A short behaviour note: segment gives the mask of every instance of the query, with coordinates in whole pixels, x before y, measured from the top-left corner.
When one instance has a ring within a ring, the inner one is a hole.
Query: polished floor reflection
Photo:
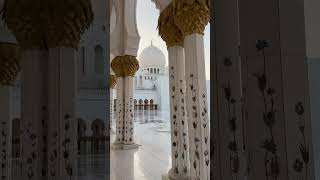
[[[78,155],[78,162],[77,180],[108,180],[110,177],[110,180],[161,180],[161,177],[167,173],[171,166],[170,126],[169,113],[150,111],[136,111],[135,116],[135,142],[140,145],[138,149],[130,150],[110,150],[110,159],[107,158],[107,154],[89,155]],[[12,160],[12,180],[20,180],[18,177],[22,170],[18,158]],[[111,133],[111,138],[110,142],[114,141],[114,134]],[[105,143],[106,149],[109,149],[110,143]],[[107,166],[110,160],[110,168]],[[115,124],[113,124],[113,129],[115,129]]]
[[[171,160],[170,133],[169,114],[167,113],[155,112],[152,111],[148,112],[137,112],[136,116],[135,125],[135,142],[141,146],[137,149],[133,150],[111,150],[111,180],[161,180],[162,175],[167,173],[171,166]],[[113,141],[114,135],[112,135],[111,143]]]

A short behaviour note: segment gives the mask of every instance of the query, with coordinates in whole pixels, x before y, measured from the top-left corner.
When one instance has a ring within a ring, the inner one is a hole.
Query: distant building
[[[138,59],[139,60],[140,68],[136,75],[134,79],[134,91],[135,105],[135,109],[142,109],[141,105],[144,105],[145,109],[167,111],[169,111],[169,82],[168,69],[166,65],[166,60],[164,55],[162,51],[158,48],[152,44],[143,50],[140,55]]]

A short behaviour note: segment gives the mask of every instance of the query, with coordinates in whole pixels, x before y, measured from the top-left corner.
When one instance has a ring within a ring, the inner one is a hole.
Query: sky
[[[159,47],[157,48],[161,49],[164,54],[166,58],[167,64],[168,66],[168,54],[165,42],[162,40],[158,33],[157,26],[159,14],[160,13],[158,9],[156,9],[155,4],[149,0],[137,0],[137,24],[139,33],[141,37],[139,48],[138,55],[139,56],[143,49],[151,45],[151,40],[153,44],[153,45]],[[206,66],[206,79],[209,80],[210,78],[210,24],[208,24],[205,30],[204,39],[205,56]]]

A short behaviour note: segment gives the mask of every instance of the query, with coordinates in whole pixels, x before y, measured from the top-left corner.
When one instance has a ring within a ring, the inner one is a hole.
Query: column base
[[[190,180],[190,176],[180,176],[182,177],[178,176],[172,177],[168,175],[162,175],[162,180]]]
[[[113,128],[110,128],[110,134],[113,135],[115,134],[115,130],[114,132]]]
[[[172,168],[168,173],[167,175],[162,175],[162,180],[190,180],[190,178],[189,174],[185,174],[183,173],[179,174],[173,173]]]
[[[126,144],[118,143],[114,143],[111,145],[111,149],[114,150],[126,150],[133,149],[137,149],[139,148],[139,144],[134,144],[136,143],[132,144]]]
[[[135,144],[123,144],[123,150],[136,149],[140,148],[139,147],[139,145],[134,143]]]
[[[123,144],[121,143],[114,143],[111,145],[111,149],[114,150],[119,150],[123,149]]]

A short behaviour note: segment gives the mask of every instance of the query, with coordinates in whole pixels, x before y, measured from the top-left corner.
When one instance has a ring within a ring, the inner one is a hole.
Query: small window
[[[81,49],[81,58],[82,62],[81,60],[82,68],[82,73],[85,74],[85,50],[83,46]]]
[[[104,64],[103,49],[100,45],[97,45],[95,48],[95,70],[96,74],[103,75],[104,73]]]
[[[140,78],[140,84],[142,87],[142,80],[143,80],[141,75]]]

